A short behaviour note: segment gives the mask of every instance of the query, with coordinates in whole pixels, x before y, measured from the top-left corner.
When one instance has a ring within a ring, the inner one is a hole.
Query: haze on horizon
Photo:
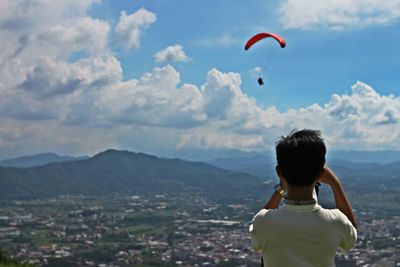
[[[2,0],[0,4],[0,149],[0,159],[49,151],[68,155],[91,155],[110,148],[147,152],[186,150],[201,151],[229,150],[260,151],[270,150],[278,137],[295,128],[320,128],[330,150],[400,150],[400,51],[400,2],[391,0],[377,1],[346,0],[321,2],[305,0],[256,1],[236,2],[225,0],[206,4],[202,1],[148,1],[96,0],[24,1]],[[287,40],[287,48],[281,49],[274,43],[264,42],[247,51],[243,49],[245,41],[256,32],[277,32]],[[256,82],[260,74],[264,79],[265,85],[261,87]]]

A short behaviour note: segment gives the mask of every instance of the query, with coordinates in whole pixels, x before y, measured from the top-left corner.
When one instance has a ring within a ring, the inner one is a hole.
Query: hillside
[[[19,157],[0,161],[0,166],[5,167],[15,167],[20,168],[33,167],[43,165],[54,162],[59,162],[79,160],[86,159],[90,158],[86,156],[81,157],[61,156],[54,153],[41,153],[39,154]]]
[[[223,192],[240,190],[244,187],[254,186],[260,184],[260,180],[250,175],[220,169],[202,162],[192,162],[176,159],[166,159],[144,154],[124,151],[109,150],[98,154],[86,160],[62,162],[27,168],[0,168],[0,198],[20,198],[47,197],[68,194],[101,195],[118,193],[127,194],[151,192],[180,191],[208,191]]]

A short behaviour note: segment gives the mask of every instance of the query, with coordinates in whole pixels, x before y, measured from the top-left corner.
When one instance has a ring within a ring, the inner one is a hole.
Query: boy
[[[276,143],[276,153],[277,161],[276,172],[281,182],[275,186],[275,191],[263,209],[256,214],[249,229],[251,234],[253,248],[261,253],[264,261],[264,266],[291,267],[331,267],[336,265],[334,261],[336,249],[340,247],[346,250],[352,248],[355,244],[357,236],[355,216],[338,177],[325,165],[326,148],[319,131],[311,130],[292,131],[287,137],[283,137]],[[319,182],[324,183],[330,186],[333,192],[337,209],[325,209],[318,205],[315,195],[314,186]],[[280,200],[284,198],[284,205],[279,208]]]

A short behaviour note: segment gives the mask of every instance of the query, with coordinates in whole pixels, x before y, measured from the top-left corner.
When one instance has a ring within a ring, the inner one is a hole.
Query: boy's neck
[[[314,185],[308,186],[292,186],[288,185],[287,188],[287,193],[286,198],[292,200],[304,201],[309,200],[313,200],[313,195]]]

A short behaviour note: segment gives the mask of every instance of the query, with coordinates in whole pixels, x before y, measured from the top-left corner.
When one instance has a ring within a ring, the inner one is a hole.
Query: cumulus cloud
[[[62,51],[67,54],[76,51],[84,50],[98,52],[104,50],[107,45],[107,38],[110,28],[109,23],[105,21],[101,21],[97,19],[93,19],[88,17],[69,19],[48,29],[47,31],[39,35],[37,39],[47,41],[55,46],[62,47]]]
[[[123,80],[121,62],[111,53],[108,41],[110,28],[108,22],[91,18],[85,12],[93,1],[59,1],[37,0],[24,11],[21,2],[4,0],[0,4],[0,45],[0,151],[18,151],[33,152],[59,150],[66,152],[88,153],[110,147],[151,149],[155,151],[160,147],[166,150],[192,148],[259,150],[270,148],[278,137],[294,128],[320,128],[328,143],[338,149],[400,149],[400,97],[392,95],[381,95],[375,88],[362,82],[356,82],[347,94],[335,94],[325,103],[316,103],[302,108],[280,111],[274,106],[264,107],[243,92],[240,74],[212,69],[208,72],[202,85],[185,84],[179,72],[171,65],[155,68],[135,79]],[[129,49],[139,47],[142,31],[156,21],[156,15],[144,9],[129,15],[122,11],[116,30],[117,38]],[[160,62],[185,60],[189,58],[178,45],[163,49],[155,58]],[[83,50],[89,52],[85,57],[69,60],[72,53]],[[11,10],[15,14],[11,15],[3,10]],[[262,69],[256,68],[252,72],[259,73]]]
[[[330,101],[323,105],[315,104],[299,109],[290,109],[284,112],[279,112],[275,107],[262,108],[252,99],[242,93],[237,85],[241,85],[234,76],[230,77],[226,74],[211,72],[209,78],[218,81],[213,84],[213,88],[225,88],[223,79],[216,80],[218,76],[227,78],[233,86],[228,91],[232,93],[225,95],[225,102],[220,103],[221,109],[217,113],[225,115],[216,118],[209,115],[209,122],[186,132],[177,146],[182,147],[201,147],[208,146],[213,148],[220,147],[232,148],[232,140],[235,140],[236,148],[245,149],[261,149],[272,146],[275,138],[293,129],[312,128],[321,129],[327,141],[338,149],[354,149],[358,150],[373,149],[379,147],[387,148],[400,147],[398,141],[400,125],[399,121],[400,107],[400,98],[392,95],[386,96],[379,95],[371,86],[359,81],[353,85],[351,94],[333,95]],[[213,109],[205,105],[205,111],[213,111]],[[212,99],[218,100],[218,96]]]
[[[178,45],[169,46],[162,50],[157,52],[154,56],[155,60],[158,62],[182,62],[189,61],[190,59],[185,53],[183,49],[183,46],[176,44]]]
[[[394,124],[398,124],[400,120],[400,114],[396,111],[392,109],[389,109],[380,114],[378,114],[373,118],[373,122],[374,122],[379,125]]]
[[[212,118],[226,118],[228,114],[227,115],[228,108],[233,102],[235,97],[241,95],[240,87],[241,81],[240,75],[235,73],[228,73],[224,74],[214,68],[208,72],[207,80],[206,84],[202,88],[202,92],[204,96],[205,101],[205,109],[208,115]]]
[[[25,80],[21,84],[19,87],[29,92],[38,97],[46,97],[63,94],[70,94],[77,90],[90,87],[98,88],[120,80],[122,75],[119,63],[113,56],[99,58],[93,57],[94,58],[81,59],[76,62],[71,64],[64,61],[56,61],[46,57],[39,61],[27,75]]]
[[[143,31],[147,29],[149,26],[155,22],[157,18],[155,14],[143,8],[142,8],[137,11],[129,15],[124,11],[121,12],[119,23],[116,26],[115,30],[118,40],[124,46],[128,49],[137,49],[140,45],[140,39]]]
[[[400,18],[400,2],[396,0],[367,0],[326,0],[322,1],[314,0],[285,0],[282,4],[279,10],[282,25],[286,28],[303,29],[317,28],[319,27],[333,29],[341,29],[349,27],[355,27],[371,25],[381,25],[391,23]]]
[[[0,8],[0,12],[7,11],[0,19],[0,66],[2,70],[0,77],[0,88],[9,89],[16,88],[23,84],[22,88],[32,88],[36,84],[41,83],[42,92],[56,86],[58,82],[46,84],[45,78],[54,80],[64,75],[70,75],[71,79],[61,79],[59,85],[64,88],[56,91],[73,91],[79,83],[80,78],[75,76],[77,71],[69,70],[75,67],[69,66],[68,59],[73,52],[89,52],[89,55],[109,55],[107,43],[110,27],[108,22],[88,17],[86,12],[90,5],[98,1],[85,0],[57,1],[40,0],[27,3],[19,1],[4,0],[0,2],[5,9]],[[66,70],[66,74],[59,73]]]
[[[5,0],[1,1],[0,16],[0,66],[2,70],[0,74],[0,115],[4,118],[13,118],[19,120],[44,121],[49,120],[62,121],[70,110],[72,104],[76,102],[84,96],[120,80],[122,76],[122,71],[119,61],[109,54],[107,43],[108,35],[110,27],[108,22],[95,19],[87,16],[86,12],[90,5],[99,1],[86,0],[56,1],[40,0],[28,3],[16,1]],[[95,52],[74,62],[68,62],[68,57],[75,51]]]
[[[27,32],[54,24],[65,18],[78,17],[85,16],[88,8],[94,3],[100,2],[100,0],[86,0],[54,1],[48,0],[24,1],[2,0],[0,3],[0,24],[3,29],[15,32],[19,32],[23,31]]]
[[[83,58],[74,63],[69,63],[49,58],[44,58],[35,65],[22,82],[14,88],[6,88],[6,90],[0,91],[0,116],[4,118],[13,118],[19,120],[29,120],[33,121],[54,120],[60,123],[68,121],[70,123],[84,122],[88,125],[97,123],[91,120],[96,117],[88,114],[95,114],[96,109],[93,103],[100,93],[110,86],[119,82],[122,78],[122,70],[119,62],[114,56],[100,56],[96,57]]]
[[[333,95],[331,100],[325,107],[329,114],[342,122],[354,123],[360,126],[358,129],[365,136],[378,129],[383,131],[385,128],[398,127],[400,126],[400,98],[392,95],[386,96],[381,96],[370,86],[359,81],[352,86],[352,95]],[[369,128],[369,130],[364,132],[360,130],[364,129]]]
[[[64,37],[59,28],[64,28],[63,34],[68,26],[70,28],[70,32],[79,38],[85,39],[88,36],[102,33],[91,32],[89,28],[94,26],[93,30],[100,30],[105,31],[104,27],[99,27],[92,22],[96,21],[86,15],[86,10],[94,3],[99,0],[90,0],[52,1],[46,0],[28,1],[21,1],[3,0],[0,4],[0,38],[2,41],[0,44],[0,58],[4,59],[4,55],[10,56],[18,54],[26,47],[30,47],[39,35],[46,35],[52,27],[55,34],[59,33],[57,37]],[[104,43],[103,40],[97,39],[96,42]],[[53,51],[44,50],[42,52],[51,53]],[[40,54],[40,49],[34,54]],[[83,26],[84,29],[75,29]],[[75,34],[83,31],[83,34]],[[61,48],[67,48],[64,44]],[[75,20],[80,23],[74,23]],[[46,45],[40,44],[46,48]]]
[[[199,91],[195,86],[186,84],[179,88],[177,86],[180,82],[180,75],[172,66],[168,65],[161,68],[155,68],[152,73],[145,73],[140,79],[123,82],[113,88],[104,91],[102,96],[96,103],[97,107],[101,109],[108,120],[121,124],[133,124],[145,126],[154,126],[178,128],[189,128],[199,124],[206,120],[206,115],[202,110],[202,97]]]

